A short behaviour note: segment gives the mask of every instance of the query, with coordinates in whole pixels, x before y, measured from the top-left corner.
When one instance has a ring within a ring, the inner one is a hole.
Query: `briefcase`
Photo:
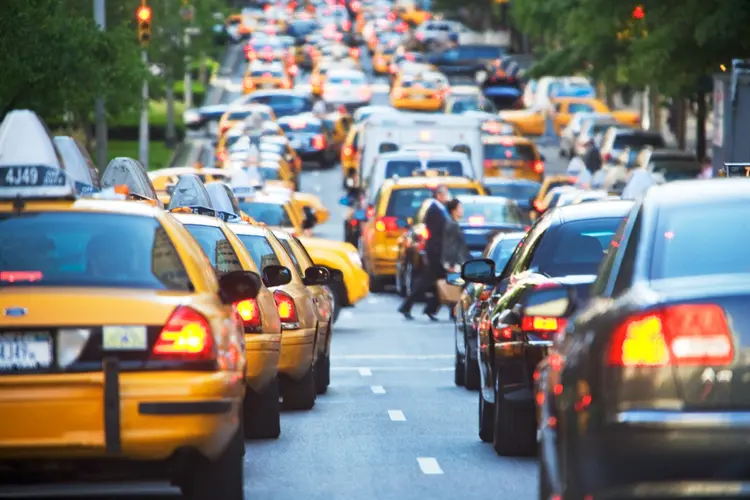
[[[457,303],[460,299],[462,291],[462,287],[448,284],[445,279],[441,279],[437,281],[437,289],[439,300],[441,304],[453,304]]]

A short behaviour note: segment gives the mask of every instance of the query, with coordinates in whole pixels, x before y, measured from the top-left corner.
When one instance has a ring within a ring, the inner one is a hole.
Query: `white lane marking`
[[[388,410],[388,414],[390,418],[391,421],[406,421],[406,418],[404,414],[401,410]]]
[[[358,369],[360,376],[367,377],[372,376],[372,373],[370,369],[361,367],[362,368],[358,368]]]
[[[420,468],[423,473],[427,475],[439,475],[444,473],[436,459],[432,457],[418,457],[417,460]]]
[[[385,388],[382,386],[371,386],[371,389],[374,394],[385,394],[386,392]]]
[[[456,356],[452,354],[439,354],[419,355],[397,354],[353,354],[349,355],[340,355],[330,357],[333,359],[365,359],[369,360],[374,359],[400,359],[419,360],[442,359],[452,359]]]

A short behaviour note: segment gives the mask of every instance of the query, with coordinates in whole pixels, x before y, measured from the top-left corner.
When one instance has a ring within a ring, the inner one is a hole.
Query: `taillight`
[[[534,172],[539,174],[543,174],[544,172],[544,162],[540,160],[535,160],[537,161],[533,161],[531,165]]]
[[[193,309],[185,306],[179,306],[171,315],[162,329],[152,351],[154,356],[162,359],[185,360],[208,360],[214,358],[214,343],[210,325],[205,317]]]
[[[288,329],[299,328],[298,315],[297,316],[296,306],[292,297],[282,291],[278,290],[274,292],[274,299],[276,303],[278,312],[282,325],[282,327]]]
[[[261,326],[261,318],[259,306],[255,299],[246,299],[235,304],[235,307],[242,320],[246,331],[258,332]]]
[[[392,231],[396,231],[399,229],[396,217],[379,217],[375,223],[375,230],[378,232]]]
[[[542,203],[543,202],[536,200],[538,201],[534,201],[532,205],[535,210],[540,213],[544,211],[544,207]]]
[[[312,143],[312,147],[316,150],[321,150],[325,149],[326,145],[326,139],[324,135],[317,135],[313,138]]]
[[[289,80],[284,80],[282,83],[282,87],[285,89],[291,89],[292,87],[292,82]]]
[[[252,88],[254,87],[254,83],[252,79],[250,78],[246,78],[244,81],[244,87],[247,88]]]
[[[563,318],[532,316],[527,316],[522,318],[522,330],[526,332],[544,332],[551,333],[558,332],[565,328],[567,320]]]
[[[492,334],[494,339],[499,341],[504,339],[505,341],[513,339],[513,331],[511,327],[507,326],[500,328],[495,327],[493,324],[492,329]]]
[[[631,317],[616,328],[612,337],[608,357],[608,364],[612,366],[716,365],[727,365],[733,363],[734,349],[727,320],[722,308],[715,304],[682,304],[641,314]]]
[[[248,60],[252,60],[256,58],[257,56],[255,51],[253,50],[247,50],[246,53],[246,57]]]
[[[374,206],[369,206],[366,210],[366,216],[368,220],[373,218],[375,214],[375,210]]]
[[[484,290],[480,293],[479,298],[480,301],[485,301],[489,299],[491,296],[491,290]]]

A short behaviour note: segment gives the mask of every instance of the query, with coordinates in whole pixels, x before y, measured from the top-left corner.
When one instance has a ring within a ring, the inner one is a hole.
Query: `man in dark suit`
[[[425,243],[424,259],[420,274],[411,293],[404,301],[398,310],[407,319],[412,320],[411,309],[417,298],[429,292],[433,293],[425,306],[424,313],[433,321],[438,321],[436,315],[440,306],[437,294],[437,281],[445,277],[446,273],[442,262],[442,254],[444,230],[449,217],[445,204],[450,198],[450,194],[446,186],[439,186],[434,193],[434,200],[426,212],[424,222],[429,235]]]

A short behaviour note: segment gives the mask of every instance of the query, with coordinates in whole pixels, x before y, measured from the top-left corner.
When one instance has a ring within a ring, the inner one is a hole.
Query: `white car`
[[[326,80],[323,90],[323,100],[329,103],[349,105],[365,105],[369,104],[372,97],[372,93],[366,76],[362,71],[345,69],[333,69],[328,71]]]

